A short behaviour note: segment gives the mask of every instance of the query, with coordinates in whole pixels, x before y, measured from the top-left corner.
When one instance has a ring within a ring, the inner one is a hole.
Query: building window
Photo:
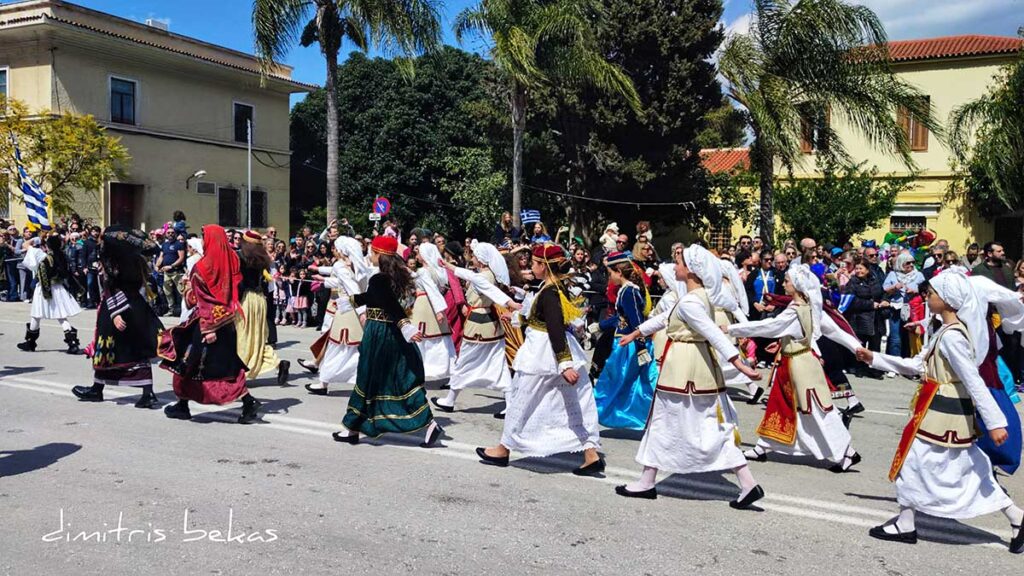
[[[239,193],[238,189],[221,187],[219,188],[218,205],[218,225],[225,227],[239,227]]]
[[[927,218],[924,216],[892,216],[890,220],[890,229],[895,232],[914,231],[927,227]]]
[[[8,83],[9,69],[6,67],[0,67],[0,95],[5,99],[8,95]]]
[[[918,121],[905,107],[899,107],[897,114],[897,119],[910,145],[911,151],[928,151],[928,130],[926,126]],[[924,97],[926,107],[930,108],[930,97]]]
[[[263,228],[267,227],[268,214],[267,205],[268,196],[266,191],[258,189],[253,189],[251,193],[251,228]]]
[[[217,187],[216,183],[210,182],[197,182],[197,193],[201,195],[217,195]]]
[[[812,110],[806,108],[801,111],[801,151],[808,154],[817,151],[825,151],[829,149],[828,136],[828,131],[830,124],[830,114],[828,111]]]
[[[234,128],[234,138],[235,142],[248,143],[248,123],[253,123],[253,134],[255,130],[254,123],[254,107],[250,105],[236,102],[233,106]]]
[[[136,101],[137,83],[134,81],[111,77],[110,84],[111,121],[116,123],[132,125],[136,125]]]
[[[729,246],[731,239],[731,223],[727,222],[709,225],[708,243],[711,248],[721,252],[725,251]]]

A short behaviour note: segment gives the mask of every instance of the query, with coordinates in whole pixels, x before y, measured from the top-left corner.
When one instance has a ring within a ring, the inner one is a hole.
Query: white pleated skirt
[[[792,456],[809,456],[816,459],[839,463],[843,459],[852,439],[837,410],[825,412],[817,404],[812,402],[811,413],[807,414],[798,411],[796,440],[792,446],[763,438],[759,439],[757,445],[765,450]]]
[[[51,284],[51,299],[44,298],[41,285],[37,284],[33,296],[30,313],[31,317],[45,319],[66,319],[77,315],[82,311],[79,305],[62,284]]]
[[[702,395],[677,394],[656,390],[646,432],[641,441],[636,460],[640,465],[653,467],[668,473],[690,474],[734,469],[747,463],[738,445],[737,419],[735,409],[726,393]]]
[[[974,444],[967,448],[947,448],[914,439],[906,459],[896,480],[897,502],[901,505],[932,516],[955,519],[967,519],[999,511],[1013,503],[995,480],[991,463],[987,455]]]
[[[501,443],[513,452],[529,457],[544,457],[559,453],[574,452],[600,447],[598,416],[593,388],[586,371],[580,371],[576,386],[568,384],[560,374],[550,375],[516,373],[509,396]]]
[[[505,357],[505,345],[504,340],[481,343],[463,339],[457,360],[456,359],[449,383],[452,390],[460,390],[468,388],[484,388],[506,392],[511,387],[511,377]]]
[[[426,382],[434,382],[450,378],[455,362],[456,355],[453,342],[450,335],[443,335],[438,337],[424,339],[417,343],[423,362]]]
[[[356,382],[359,360],[359,344],[353,345],[331,342],[329,341],[322,360],[319,366],[319,380],[326,384],[347,384]]]

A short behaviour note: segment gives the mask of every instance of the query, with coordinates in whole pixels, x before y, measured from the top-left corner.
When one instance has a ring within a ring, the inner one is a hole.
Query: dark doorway
[[[134,228],[138,227],[137,208],[141,203],[143,191],[143,186],[139,185],[120,183],[110,183],[110,196],[109,211],[110,225],[122,225]]]
[[[1014,215],[997,217],[994,224],[994,241],[998,242],[1003,245],[1005,251],[1008,258],[1012,260],[1017,260],[1021,258],[1024,241],[1024,215]]]

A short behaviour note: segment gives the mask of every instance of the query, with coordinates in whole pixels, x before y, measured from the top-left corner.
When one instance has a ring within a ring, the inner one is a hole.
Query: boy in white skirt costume
[[[942,318],[942,327],[933,335],[925,349],[914,358],[903,359],[859,348],[856,356],[874,368],[923,377],[911,405],[911,420],[905,428],[890,470],[889,479],[896,482],[897,500],[901,509],[899,515],[869,532],[875,538],[906,543],[916,543],[915,512],[921,512],[936,517],[966,519],[1002,510],[1011,525],[1010,552],[1024,553],[1024,538],[1020,528],[1024,514],[996,482],[989,457],[974,443],[975,427],[975,408],[989,427],[989,435],[997,446],[1007,439],[1006,421],[979,374],[974,358],[987,352],[987,343],[986,310],[962,269],[951,269],[931,279],[927,299],[930,310]]]
[[[605,462],[598,452],[600,445],[597,405],[586,368],[588,361],[579,343],[567,334],[566,327],[582,315],[582,310],[571,301],[559,279],[568,271],[568,263],[561,248],[553,243],[535,246],[532,255],[532,273],[544,283],[530,304],[523,344],[519,349],[513,364],[515,375],[512,388],[507,398],[507,409],[501,440],[497,446],[475,450],[483,463],[503,467],[508,465],[510,453],[514,451],[528,457],[544,457],[559,453],[584,451],[583,465],[573,470],[575,475],[594,476],[604,472]]]
[[[80,344],[76,330],[67,319],[81,313],[81,307],[65,288],[64,283],[70,272],[60,236],[52,234],[46,238],[46,246],[49,254],[45,253],[34,244],[30,244],[24,259],[24,265],[39,279],[33,295],[30,313],[30,321],[27,325],[25,341],[16,345],[20,350],[30,352],[35,351],[40,333],[41,319],[56,319],[64,331],[68,354],[79,354]]]
[[[410,320],[424,338],[416,344],[423,359],[425,375],[425,382],[436,382],[450,377],[456,358],[455,350],[446,314],[447,304],[442,292],[448,289],[448,272],[440,263],[442,258],[436,245],[429,243],[419,245],[417,258],[423,266],[414,274],[416,289],[416,296]]]
[[[335,242],[334,249],[337,260],[332,267],[310,266],[317,274],[313,279],[322,281],[335,294],[327,308],[329,321],[325,321],[324,331],[311,348],[316,351],[313,355],[320,359],[318,363],[319,382],[305,385],[306,390],[315,395],[327,395],[329,384],[346,384],[355,383],[359,360],[359,347],[363,334],[363,327],[359,311],[350,309],[342,311],[337,304],[341,298],[347,301],[349,297],[364,292],[355,268],[365,269],[352,265],[363,258],[359,241],[349,237],[339,237]]]
[[[472,245],[472,259],[478,264],[479,272],[475,273],[465,269],[448,265],[458,278],[467,283],[466,298],[469,310],[464,326],[461,348],[450,378],[450,390],[444,399],[432,398],[433,404],[444,412],[453,412],[458,395],[466,388],[484,388],[504,392],[508,391],[512,380],[505,357],[505,335],[496,306],[508,307],[515,301],[496,285],[509,286],[510,278],[506,262],[494,245],[476,241]]]
[[[855,339],[830,321],[824,313],[820,282],[806,264],[790,267],[785,278],[785,291],[794,301],[776,317],[758,321],[729,325],[728,334],[739,337],[757,337],[780,340],[781,362],[776,368],[776,378],[769,397],[767,410],[758,430],[760,438],[755,448],[744,453],[748,460],[765,461],[767,453],[773,451],[793,456],[808,456],[833,463],[832,472],[845,472],[862,459],[852,447],[852,439],[832,401],[832,395],[818,355],[816,342],[823,334],[836,341],[851,340],[843,343],[852,350],[860,347]]]
[[[739,352],[713,320],[713,301],[718,299],[723,277],[720,261],[703,247],[694,244],[684,250],[675,265],[676,279],[687,281],[687,291],[672,311],[649,320],[621,341],[631,341],[641,335],[660,333],[655,339],[655,351],[661,365],[651,413],[636,459],[644,468],[640,479],[630,484],[616,487],[616,493],[626,497],[653,499],[657,497],[655,485],[659,470],[683,474],[710,472],[729,469],[736,473],[741,487],[739,497],[729,503],[732,508],[745,509],[764,496],[764,491],[756,482],[739,447],[736,412],[725,390],[725,381],[715,353],[726,359],[739,371],[753,380],[761,379],[759,373],[741,362]]]

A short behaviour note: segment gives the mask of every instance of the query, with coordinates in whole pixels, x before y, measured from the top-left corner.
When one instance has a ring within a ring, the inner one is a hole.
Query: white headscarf
[[[745,288],[742,280],[737,269],[732,262],[724,258],[720,259],[724,277],[729,280],[730,294],[744,314],[749,316],[749,304]]]
[[[974,358],[977,365],[981,364],[987,355],[989,346],[987,319],[987,306],[969,281],[964,268],[957,266],[953,266],[932,278],[929,285],[947,305],[956,310],[956,315],[967,328],[974,351]]]
[[[676,280],[675,263],[661,263],[658,269],[660,275],[664,282],[667,291],[674,293],[679,298],[687,293],[686,283]]]
[[[823,302],[820,281],[807,265],[790,266],[787,274],[795,289],[806,297],[811,309],[813,329],[812,342],[820,338],[823,309]]]
[[[425,243],[419,245],[419,255],[424,263],[425,267],[431,272],[436,283],[442,287],[448,286],[448,277],[447,270],[440,265],[441,255],[439,250],[435,244],[431,243]]]
[[[195,252],[201,256],[204,252],[204,247],[202,239],[198,237],[189,239],[187,243]]]
[[[684,249],[683,257],[686,265],[702,282],[711,303],[715,306],[728,309],[734,302],[729,296],[725,296],[722,290],[722,272],[719,260],[705,248],[696,243]]]
[[[362,251],[362,244],[360,241],[348,236],[342,236],[335,240],[335,247],[348,258],[353,268],[354,276],[361,288],[365,289],[370,276],[372,275],[372,268],[367,261]]]
[[[991,305],[995,307],[1000,316],[1002,330],[1008,333],[1024,331],[1024,305],[1021,301],[1020,293],[1000,285],[985,276],[969,276],[969,281],[980,299],[982,299],[985,306]]]
[[[506,286],[510,286],[510,277],[506,262],[495,246],[489,243],[481,242],[474,240],[471,245],[472,251],[477,260],[487,266],[494,275],[498,283]]]

